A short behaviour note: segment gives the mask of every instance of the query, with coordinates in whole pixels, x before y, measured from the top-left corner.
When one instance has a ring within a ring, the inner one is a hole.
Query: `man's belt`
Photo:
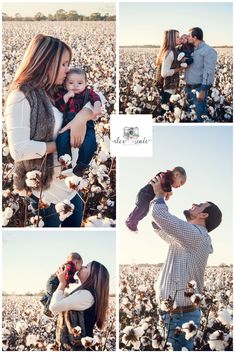
[[[192,304],[192,305],[187,306],[177,307],[175,309],[168,311],[161,311],[160,309],[160,314],[170,314],[185,313],[192,312],[196,310],[197,306]]]
[[[192,85],[190,84],[186,84],[186,87],[190,89],[195,89],[201,87],[202,84],[196,84]]]
[[[177,313],[181,313],[181,312],[185,313],[195,311],[197,307],[198,306],[196,306],[192,304],[192,305],[180,307],[178,307],[172,310],[173,315],[174,314]]]

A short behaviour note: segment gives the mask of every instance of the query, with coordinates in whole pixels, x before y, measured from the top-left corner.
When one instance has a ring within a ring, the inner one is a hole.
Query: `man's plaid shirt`
[[[202,293],[204,284],[204,274],[209,254],[213,252],[213,249],[211,243],[211,239],[206,229],[202,226],[193,225],[170,214],[163,198],[155,198],[153,202],[152,216],[156,225],[155,231],[159,236],[169,244],[169,248],[167,258],[160,273],[155,286],[157,302],[161,299],[168,299],[170,295],[173,299],[176,293],[175,305],[178,307],[191,305],[192,303],[189,298],[184,296],[187,287],[187,283],[193,280],[197,283],[196,293]]]
[[[96,101],[101,101],[99,95],[92,90],[91,88],[87,88],[82,92],[78,94],[75,94],[75,96],[70,98],[66,104],[64,101],[64,96],[67,92],[64,88],[60,88],[56,95],[55,102],[55,106],[62,112],[70,112],[77,113],[83,108],[86,90],[87,89],[89,90],[88,99],[86,103],[90,102],[93,106]]]

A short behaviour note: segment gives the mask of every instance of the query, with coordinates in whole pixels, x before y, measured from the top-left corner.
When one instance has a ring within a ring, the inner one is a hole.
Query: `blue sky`
[[[187,32],[190,27],[201,27],[204,32],[204,38],[206,42],[211,45],[232,45],[233,41],[232,35],[233,29],[233,13],[232,2],[228,3],[217,3],[213,2],[209,3],[199,2],[195,3],[185,2],[163,2],[137,2],[139,3],[130,2],[128,3],[120,3],[119,10],[120,45],[142,45],[146,44],[161,45],[164,30],[171,29],[177,29],[182,34]]]
[[[168,247],[153,231],[151,225],[151,213],[140,222],[138,235],[129,231],[124,223],[128,215],[133,210],[137,192],[143,186],[158,172],[178,166],[184,167],[187,174],[187,182],[183,187],[173,190],[174,194],[168,202],[169,211],[184,220],[183,210],[191,208],[192,203],[198,203],[206,201],[211,201],[217,204],[223,212],[223,222],[211,235],[214,252],[209,258],[208,265],[218,265],[223,262],[229,264],[233,262],[232,225],[233,220],[232,203],[233,198],[232,157],[232,126],[176,126],[172,127],[166,126],[161,126],[154,127],[153,138],[153,157],[137,158],[121,158],[119,164],[119,184],[118,188],[120,243],[120,263],[157,263],[165,261]]]
[[[12,2],[8,1],[4,1],[2,8],[3,12],[6,12],[9,16],[13,16],[19,12],[23,16],[32,16],[41,11],[44,15],[53,14],[59,9],[64,9],[65,11],[76,10],[80,14],[85,15],[89,15],[95,12],[99,12],[102,14],[108,13],[111,15],[115,14],[115,2],[71,2],[51,2],[44,1],[36,2],[34,1],[30,3],[23,2],[17,1]],[[45,7],[45,2],[47,3]]]
[[[83,230],[64,230],[52,231],[49,229],[45,230],[3,231],[3,261],[2,265],[3,279],[3,290],[9,292],[24,293],[28,291],[35,292],[45,288],[46,282],[50,274],[54,273],[61,264],[65,262],[67,257],[70,252],[79,252],[83,258],[84,264],[86,264],[93,260],[101,262],[108,270],[110,274],[110,292],[115,294],[116,244],[116,238],[115,231]]]

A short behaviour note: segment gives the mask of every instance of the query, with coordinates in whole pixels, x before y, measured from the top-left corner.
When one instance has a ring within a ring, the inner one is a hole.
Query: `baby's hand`
[[[70,90],[69,90],[66,95],[68,96],[68,98],[74,97],[75,95],[74,91]]]
[[[72,97],[74,97],[75,93],[71,90],[69,90],[63,97],[65,103],[68,103],[68,100]]]
[[[172,195],[173,194],[172,191],[170,192],[165,192],[165,196],[164,194],[165,197],[165,200],[168,201]]]

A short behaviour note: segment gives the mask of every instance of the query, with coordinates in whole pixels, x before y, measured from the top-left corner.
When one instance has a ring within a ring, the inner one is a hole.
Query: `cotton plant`
[[[6,351],[26,351],[30,350],[39,351],[58,351],[59,348],[55,341],[56,324],[57,318],[55,317],[50,319],[44,315],[42,317],[42,310],[39,296],[27,296],[3,295],[3,299],[2,302],[4,315],[2,325],[2,348]],[[91,349],[102,351],[105,350],[115,351],[115,337],[116,333],[115,326],[115,301],[113,297],[109,302],[109,307],[108,316],[105,322],[104,330],[100,330],[95,327],[94,330],[94,338],[85,337],[85,345],[89,345],[92,343]],[[82,329],[78,326],[73,327],[73,335],[79,337]]]
[[[142,327],[138,327],[134,328],[133,326],[126,326],[122,332],[123,333],[122,340],[122,344],[123,342],[126,346],[130,346],[132,345],[135,350],[139,350],[140,346],[140,339],[143,335],[144,333],[144,329],[143,331]]]
[[[13,215],[13,211],[12,208],[8,207],[6,207],[4,211],[2,213],[2,224],[3,226],[7,226],[7,224],[8,224],[10,220]]]
[[[121,48],[120,53],[120,80],[119,84],[120,90],[120,113],[133,114],[136,106],[138,109],[138,113],[152,114],[156,107],[160,107],[160,96],[156,86],[156,69],[155,65],[156,57],[156,50],[151,48],[140,49],[136,48],[132,49]],[[213,107],[214,111],[210,119],[204,119],[204,123],[213,122],[232,122],[233,114],[227,114],[225,111],[225,106],[232,107],[233,99],[232,91],[233,87],[232,82],[233,62],[231,49],[217,49],[218,53],[218,58],[214,83],[208,93],[208,108]],[[171,116],[163,115],[159,115],[153,118],[153,122],[165,122],[169,123],[192,122],[195,120],[195,116],[191,114],[184,91],[185,83],[184,78],[184,74],[180,74],[179,88],[174,95],[180,95],[181,98],[177,101],[173,100],[171,103],[173,106],[182,107],[182,114],[180,119],[176,118],[171,114]],[[180,66],[186,66],[186,63],[181,63]],[[133,57],[137,59],[133,63]],[[154,88],[155,92],[150,89]]]
[[[120,328],[121,332],[127,326],[142,327],[146,322],[148,326],[139,340],[140,345],[138,350],[159,350],[164,351],[173,349],[171,345],[168,346],[167,337],[167,328],[158,310],[162,310],[161,305],[166,304],[162,301],[159,305],[156,301],[155,292],[153,286],[154,281],[159,275],[160,267],[153,265],[147,265],[143,266],[139,265],[120,265],[120,309],[119,313],[120,319]],[[175,334],[181,334],[189,339],[193,339],[194,350],[210,350],[209,338],[213,331],[218,331],[218,326],[224,334],[223,345],[226,350],[232,350],[232,327],[229,323],[233,313],[232,309],[233,297],[231,296],[232,288],[232,273],[231,269],[224,270],[218,266],[217,268],[207,268],[205,274],[205,288],[202,294],[197,294],[197,284],[195,280],[190,281],[183,291],[190,294],[187,299],[195,305],[201,307],[201,317],[200,324],[197,328],[194,322],[188,322],[184,325],[177,328]],[[120,346],[122,350],[134,350],[133,346],[122,343],[122,333],[120,336]],[[170,308],[167,301],[167,306],[163,307],[164,311]],[[138,291],[142,285],[145,292]],[[217,345],[222,342],[216,342]],[[186,350],[185,346],[182,350]],[[153,316],[156,319],[152,320]]]
[[[38,338],[37,336],[32,334],[28,334],[26,337],[26,345],[27,347],[32,346],[36,346]]]
[[[196,335],[197,331],[197,325],[195,325],[195,324],[192,320],[188,322],[187,322],[182,325],[182,330],[185,334],[185,339],[188,340],[189,340]]]
[[[91,216],[87,218],[84,224],[85,227],[106,227],[115,227],[116,224],[115,221],[107,217],[102,217],[101,214],[96,215],[98,216]]]
[[[80,190],[84,190],[88,187],[89,183],[88,180],[82,178],[75,175],[72,176],[68,177],[66,177],[65,180],[64,179],[66,185],[69,189],[78,191]]]
[[[41,178],[42,174],[41,171],[37,170],[35,170],[26,173],[26,178],[25,182],[28,187],[34,189],[38,189],[41,183]]]
[[[29,227],[42,227],[44,226],[44,222],[41,216],[36,215],[36,216],[31,217],[30,219],[30,223]]]
[[[85,350],[90,349],[88,348],[92,349],[92,347],[96,344],[96,340],[92,337],[86,336],[85,338],[84,336],[81,340],[82,345],[84,346]]]
[[[224,351],[226,347],[226,341],[225,339],[227,335],[223,332],[219,330],[218,330],[214,332],[209,336],[208,344],[209,342],[209,346],[212,351]]]
[[[61,202],[57,203],[55,206],[56,211],[59,215],[59,218],[61,222],[62,222],[73,214],[75,206],[72,204],[70,200],[66,199]]]

